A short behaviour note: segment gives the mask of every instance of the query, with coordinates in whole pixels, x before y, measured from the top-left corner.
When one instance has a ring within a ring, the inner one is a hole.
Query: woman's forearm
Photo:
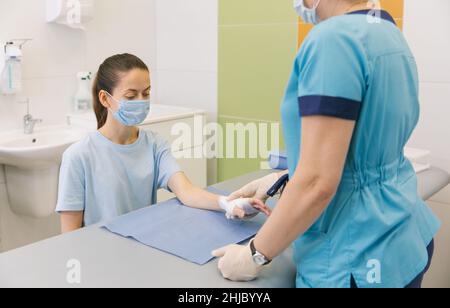
[[[335,192],[334,185],[329,185],[326,180],[318,178],[310,178],[305,180],[299,179],[291,180],[284,192],[274,211],[266,223],[256,237],[254,242],[256,249],[270,259],[274,258],[280,254],[300,235],[307,231],[311,226],[320,216],[328,205],[332,198]]]
[[[218,211],[222,211],[219,205],[219,196],[199,188],[194,186],[193,186],[181,194],[183,195],[179,196],[179,198],[182,203],[187,206],[194,208],[209,210]]]
[[[218,211],[222,211],[219,205],[219,196],[200,188],[193,185],[183,172],[179,172],[173,176],[169,181],[168,185],[171,190],[183,204],[189,207],[201,209]]]

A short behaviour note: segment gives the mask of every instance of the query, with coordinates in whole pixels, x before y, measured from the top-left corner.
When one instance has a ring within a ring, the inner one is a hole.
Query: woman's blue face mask
[[[115,119],[125,126],[135,126],[143,123],[147,117],[150,111],[150,100],[123,100],[119,101],[114,98],[111,94],[105,91],[111,98],[119,104],[119,107],[117,111],[113,112],[113,115]]]

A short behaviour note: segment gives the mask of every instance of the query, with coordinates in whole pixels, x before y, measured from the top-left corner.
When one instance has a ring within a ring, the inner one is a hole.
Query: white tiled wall
[[[180,71],[159,69],[157,72],[158,93],[157,97],[159,102],[174,105],[199,108],[208,111],[208,118],[211,120],[215,120],[217,113],[217,104],[213,104],[217,101],[217,73],[213,72],[208,72],[181,70]]]
[[[410,142],[411,146],[432,150],[432,163],[450,172],[450,42],[450,1],[446,0],[408,0],[405,1],[404,32],[417,60],[420,74],[421,121]],[[450,204],[450,188],[448,188],[432,199],[439,202]]]
[[[218,6],[217,1],[211,0],[156,0],[157,20],[157,40],[158,62],[158,69],[174,70],[179,71],[198,71],[215,72],[217,69],[217,44]]]
[[[87,66],[90,70],[95,71],[103,60],[114,54],[127,52],[134,54],[141,58],[152,70],[156,70],[156,57],[155,4],[155,0],[95,0],[95,21],[88,25],[86,33],[86,52]]]
[[[33,41],[24,46],[23,72],[24,78],[24,90],[22,94],[10,97],[0,96],[0,131],[22,127],[22,118],[26,111],[26,106],[15,103],[23,96],[31,98],[31,113],[36,117],[42,118],[47,125],[65,123],[65,115],[70,112],[72,98],[77,89],[76,72],[88,70],[95,72],[101,62],[107,57],[115,53],[124,52],[131,52],[141,57],[152,67],[156,67],[156,55],[154,33],[154,23],[155,17],[154,0],[95,0],[95,20],[87,25],[87,32],[70,29],[62,26],[45,23],[45,0],[0,0],[0,42],[15,38],[32,38]]]
[[[421,80],[425,82],[434,82],[439,83],[443,82],[450,83],[450,59],[448,56],[450,52],[450,21],[449,17],[450,13],[450,1],[446,0],[430,0],[426,1],[418,0],[406,0],[404,18],[405,18],[404,31],[420,67]]]
[[[217,110],[218,40],[218,0],[156,0],[156,31],[157,61],[156,69],[157,81],[157,99],[158,103],[200,108],[206,110],[210,121],[217,121]],[[216,178],[216,162],[212,160],[208,164],[208,183],[214,183]]]
[[[75,72],[85,69],[85,52],[84,35],[80,32],[45,24],[45,0],[28,1],[24,0],[1,0],[0,5],[0,42],[15,38],[32,38],[33,41],[24,46],[23,70],[24,84],[24,95],[31,98],[33,115],[43,118],[47,124],[53,124],[62,121],[59,112],[66,114],[69,107],[69,96],[74,92]],[[0,96],[0,131],[13,128],[20,128],[22,124],[22,118],[26,111],[26,107],[16,103],[18,96],[7,97]]]
[[[158,94],[157,98],[160,103],[174,104],[205,109],[213,119],[217,114],[217,80],[218,60],[217,56],[218,50],[218,0],[156,0],[156,36],[157,56]]]

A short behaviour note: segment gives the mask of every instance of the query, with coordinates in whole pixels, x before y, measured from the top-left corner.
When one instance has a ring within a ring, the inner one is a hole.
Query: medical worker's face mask
[[[317,13],[317,9],[319,5],[321,0],[315,0],[315,2],[312,8],[308,8],[305,4],[305,0],[294,0],[294,7],[297,12],[297,13],[303,20],[306,23],[314,24],[315,25],[319,23],[319,19]]]
[[[119,104],[119,107],[117,111],[111,110],[115,119],[125,126],[135,126],[143,123],[147,117],[150,111],[150,100],[123,100],[119,101],[114,98],[111,94],[105,91],[113,100]]]

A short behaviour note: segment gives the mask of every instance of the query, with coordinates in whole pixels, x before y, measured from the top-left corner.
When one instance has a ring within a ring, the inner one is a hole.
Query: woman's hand
[[[185,175],[184,173],[180,172],[172,176],[168,183],[170,188],[184,205],[194,208],[218,211],[225,211],[229,219],[247,219],[256,216],[260,211],[270,216],[271,210],[260,200],[252,198],[238,200],[228,201],[226,197],[222,197],[199,188],[193,185]]]
[[[261,212],[270,217],[271,210],[268,206],[264,204],[261,200],[253,198],[242,198],[228,201],[226,197],[221,197],[219,200],[220,207],[224,210],[228,219],[250,219],[256,216]]]
[[[234,192],[229,196],[228,200],[230,201],[241,198],[254,198],[260,200],[265,203],[269,197],[267,193],[272,186],[277,182],[281,175],[277,173],[273,173],[254,181],[246,185],[240,189]]]

